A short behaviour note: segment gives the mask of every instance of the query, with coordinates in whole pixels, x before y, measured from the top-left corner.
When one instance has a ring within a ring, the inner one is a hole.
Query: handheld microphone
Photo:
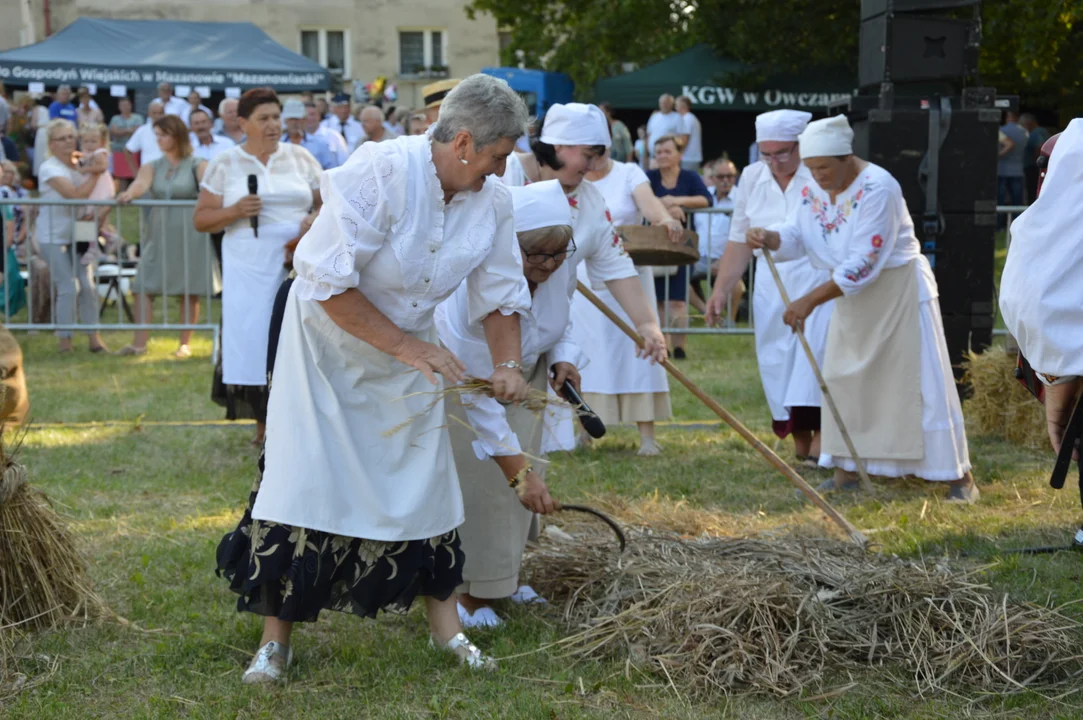
[[[583,427],[592,438],[598,439],[606,435],[606,427],[600,418],[583,400],[581,396],[567,379],[563,384],[561,390],[561,395],[576,408],[576,412]]]
[[[247,178],[248,188],[249,194],[253,195],[257,194],[258,184],[258,180],[256,174],[249,174]],[[250,224],[256,238],[258,238],[258,215],[250,217]]]

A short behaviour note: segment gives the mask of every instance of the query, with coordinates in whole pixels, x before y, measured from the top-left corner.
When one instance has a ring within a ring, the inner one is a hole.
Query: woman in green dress
[[[137,296],[137,323],[149,322],[152,315],[152,303],[156,296],[178,296],[182,297],[180,315],[186,325],[198,322],[201,298],[213,296],[221,291],[220,269],[208,235],[195,231],[192,220],[194,207],[162,207],[151,207],[143,238],[138,270],[132,290]],[[196,200],[207,163],[193,155],[187,127],[177,116],[166,115],[154,123],[154,129],[163,157],[141,166],[133,184],[118,196],[118,202],[127,203],[146,194],[157,200]],[[149,330],[137,330],[132,344],[117,352],[122,355],[140,355],[146,353]],[[189,342],[192,330],[182,330],[175,357],[182,359],[190,357]]]

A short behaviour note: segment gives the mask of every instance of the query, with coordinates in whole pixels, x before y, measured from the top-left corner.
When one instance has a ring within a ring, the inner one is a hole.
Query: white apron
[[[415,370],[339,328],[316,301],[298,299],[295,287],[287,300],[268,408],[264,475],[251,517],[356,538],[386,541],[400,541],[436,538],[456,528],[464,522],[463,502],[449,444],[443,400],[432,404],[439,390]],[[426,342],[437,342],[435,326],[413,335]],[[388,436],[384,435],[414,417],[412,423]]]
[[[267,347],[270,322],[275,295],[289,273],[284,267],[285,244],[300,234],[300,222],[273,224],[259,227],[259,238],[255,237],[249,227],[230,230],[223,239],[222,352],[223,382],[231,385],[266,386]]]
[[[817,407],[821,406],[821,393],[815,375],[797,336],[782,320],[786,308],[766,260],[757,252],[752,310],[757,357],[763,387],[773,420],[783,422],[789,420],[789,408],[802,406]],[[815,269],[806,257],[794,261],[776,262],[776,267],[792,302],[831,279],[830,271]],[[816,308],[804,323],[804,332],[818,363],[822,366],[832,308],[831,301]]]

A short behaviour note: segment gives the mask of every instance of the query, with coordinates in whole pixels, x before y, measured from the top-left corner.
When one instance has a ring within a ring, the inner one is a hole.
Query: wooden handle
[[[772,465],[845,531],[855,543],[864,547],[868,542],[864,535],[832,506],[790,466],[761,441],[735,417],[699,388],[666,358],[662,363],[664,368],[677,380],[743,438]],[[643,338],[617,315],[588,288],[579,280],[576,286],[579,292],[641,348],[646,347]]]
[[[857,453],[851,438],[844,425],[840,414],[827,387],[813,352],[801,327],[797,331],[797,335],[812,368],[824,399],[840,431],[851,457],[855,462],[862,487],[867,493],[874,494],[874,488],[867,473],[864,462]],[[763,248],[764,257],[777,286],[784,304],[788,307],[790,303],[789,297],[769,249]]]

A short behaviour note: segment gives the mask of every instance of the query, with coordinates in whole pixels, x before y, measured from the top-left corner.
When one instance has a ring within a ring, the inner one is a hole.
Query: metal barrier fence
[[[6,291],[3,297],[3,323],[8,329],[68,332],[125,331],[211,331],[214,347],[212,359],[217,357],[220,324],[212,321],[213,290],[209,268],[218,263],[216,253],[206,234],[196,232],[191,221],[195,200],[137,200],[125,206],[113,200],[86,200],[23,198],[0,198],[0,206],[18,206],[26,216],[24,222],[31,223],[19,262],[20,273],[26,283],[26,310],[13,315]],[[186,222],[169,224],[163,220],[161,237],[149,237],[150,214],[154,209],[185,208]],[[203,301],[204,322],[192,322],[193,301]],[[170,266],[170,254],[176,255],[176,244],[181,244],[182,267]],[[110,302],[116,306],[116,322],[107,321]],[[182,296],[179,309],[170,309],[170,297]],[[146,249],[153,242],[153,264],[148,268]],[[134,228],[129,213],[122,212],[125,207],[136,208]],[[113,238],[101,249],[98,237]],[[91,246],[97,246],[102,256],[96,258]],[[129,294],[134,298],[135,308],[128,301]],[[41,289],[42,282],[48,282],[48,290]]]
[[[721,255],[728,240],[729,221],[732,214],[731,210],[711,207],[684,211],[696,219],[697,232],[700,236],[701,261],[689,272],[689,285],[686,289],[686,296],[690,302],[693,295],[692,285],[702,282],[706,284],[704,298],[709,298],[714,287],[715,278],[711,268]],[[681,320],[672,316],[670,305],[670,283],[664,283],[664,295],[657,298],[663,309],[661,321],[663,332],[669,335],[737,335],[754,333],[754,309],[751,302],[757,280],[755,272],[751,269],[746,273],[747,281],[744,297],[748,299],[748,323],[740,325],[729,321],[723,327],[674,327],[674,320]],[[1010,247],[1011,240],[1010,227],[1016,215],[1024,211],[1027,206],[997,206],[996,213],[1006,217],[1006,246]],[[725,315],[727,320],[734,317],[734,292],[727,299]],[[995,328],[993,334],[999,336],[1007,335],[1007,331],[1001,328]],[[999,316],[999,305],[994,301],[994,324]],[[769,277],[761,280],[774,283]]]

